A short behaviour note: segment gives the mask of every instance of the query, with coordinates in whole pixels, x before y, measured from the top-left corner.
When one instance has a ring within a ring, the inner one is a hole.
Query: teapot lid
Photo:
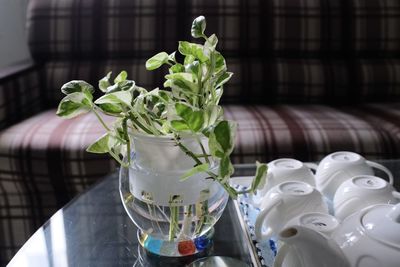
[[[387,244],[393,246],[400,248],[400,203],[396,205],[383,204],[374,206],[367,210],[365,214],[361,217],[361,222],[366,231],[367,235],[379,241]]]

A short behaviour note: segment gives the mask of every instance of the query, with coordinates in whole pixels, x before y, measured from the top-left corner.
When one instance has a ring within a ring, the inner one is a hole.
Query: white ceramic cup
[[[340,223],[338,219],[331,215],[325,213],[313,212],[307,212],[309,213],[304,213],[292,219],[287,223],[283,229],[286,229],[293,226],[301,226],[305,227],[310,228],[323,234],[330,237],[333,232],[339,227]],[[274,267],[282,266],[287,267],[294,267],[298,266],[299,262],[299,258],[297,257],[296,252],[292,249],[287,244],[283,244],[279,249],[274,261]]]
[[[256,219],[255,226],[255,232],[257,240],[262,241],[277,235],[284,226],[286,222],[302,213],[314,211],[315,212],[328,213],[328,208],[320,192],[310,185],[304,182],[296,181],[287,181],[277,185],[270,190],[264,198],[260,208],[261,210]]]
[[[294,159],[288,158],[281,158],[268,163],[268,172],[267,176],[266,183],[262,189],[256,191],[251,197],[250,203],[256,207],[260,207],[263,199],[269,190],[278,184],[287,181],[301,181],[309,184],[315,187],[315,182],[314,175],[310,169],[316,170],[317,165],[312,163],[304,163],[300,161]]]
[[[374,175],[373,168],[378,169],[386,173],[390,184],[393,184],[393,175],[388,169],[380,164],[370,161],[368,161],[360,155],[353,152],[341,151],[330,154],[327,156],[319,163],[315,176],[316,186],[319,191],[323,193],[325,197],[332,201],[337,188],[345,181],[357,175]]]
[[[334,213],[336,217],[342,220],[353,213],[371,205],[380,204],[394,204],[398,202],[399,194],[392,185],[379,177],[367,175],[359,175],[347,180],[340,185],[334,196],[333,203]]]

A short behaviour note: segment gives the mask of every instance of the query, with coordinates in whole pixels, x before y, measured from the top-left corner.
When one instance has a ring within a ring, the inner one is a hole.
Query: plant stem
[[[109,153],[122,167],[128,168],[129,166],[129,164],[127,164],[121,161],[121,160],[118,155],[117,155],[113,152],[110,150]]]
[[[123,131],[124,133],[124,137],[126,142],[127,150],[127,159],[129,165],[131,162],[131,145],[130,138],[128,134],[127,127],[127,119],[129,119],[125,117],[122,122]]]
[[[200,138],[196,135],[196,139],[200,146],[202,151],[203,155],[205,155],[205,157],[206,163],[210,164],[210,162],[204,147],[202,143],[201,142]]]
[[[176,136],[174,138],[177,145],[181,148],[184,153],[192,158],[196,163],[196,165],[200,165],[203,164],[196,156],[193,152],[192,152],[180,142]]]
[[[238,192],[226,182],[221,182],[218,175],[217,175],[210,171],[205,172],[212,178],[218,182],[220,183],[232,198],[235,199],[237,198]]]
[[[249,189],[242,191],[237,191],[237,194],[244,194],[253,192],[253,191],[250,187]]]
[[[214,71],[215,65],[215,57],[214,52],[213,50],[210,54],[210,63],[211,61],[210,74],[211,72],[210,78],[211,80],[211,76]],[[210,89],[210,90],[212,97],[214,103],[215,103],[216,95],[215,96],[215,91],[214,89]],[[209,85],[212,86],[210,81]]]
[[[169,219],[164,210],[165,209],[161,209],[160,206],[156,205],[156,207],[160,213],[161,213],[165,220],[167,220],[169,223],[170,219],[170,217]]]
[[[200,233],[201,231],[203,226],[206,222],[208,213],[208,199],[204,201],[203,201],[201,205],[201,214],[200,216],[198,225],[196,227],[195,231],[195,235],[201,234]]]
[[[176,230],[178,223],[178,211],[179,207],[177,206],[170,206],[170,217],[169,234],[169,241],[173,241],[174,237],[175,237]]]
[[[189,206],[184,206],[184,218],[182,224],[182,228],[179,237],[186,237],[190,235],[190,230],[191,222],[192,218],[191,205],[187,205]]]
[[[148,134],[152,135],[153,134],[152,131],[148,130],[144,125],[140,123],[136,117],[132,114],[130,114],[130,118],[134,124],[140,128],[141,129]]]
[[[97,112],[96,109],[98,107],[94,106],[93,111],[96,116],[100,122],[107,131],[111,131],[111,130],[105,123],[101,117]]]
[[[204,95],[204,90],[202,81],[201,77],[202,79],[202,71],[204,70],[201,70],[201,74],[200,72],[197,77],[198,81],[198,85],[199,103],[201,103],[197,106],[200,108],[202,108],[204,107],[199,105],[205,101],[203,101]]]
[[[195,154],[195,156],[198,158],[209,157],[212,155],[208,154]]]
[[[237,193],[235,189],[231,187],[228,183],[220,181],[218,175],[217,175],[210,171],[205,172],[212,178],[220,183],[232,198],[235,199],[237,198]],[[187,148],[175,137],[175,141],[178,146],[189,156],[196,162],[196,165],[201,165],[202,163],[194,153],[192,152]]]

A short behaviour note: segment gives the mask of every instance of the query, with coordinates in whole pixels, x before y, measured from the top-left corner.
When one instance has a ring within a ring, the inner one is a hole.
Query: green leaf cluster
[[[214,34],[207,36],[205,32],[206,28],[206,19],[201,16],[194,20],[191,29],[192,36],[201,40],[199,44],[185,41],[179,41],[177,50],[171,53],[163,52],[158,53],[146,61],[145,66],[148,71],[155,70],[166,64],[169,68],[165,77],[164,88],[148,90],[137,85],[135,81],[128,79],[127,71],[122,71],[112,79],[112,71],[98,81],[98,88],[104,95],[93,101],[94,87],[85,81],[77,80],[71,81],[62,86],[61,90],[66,96],[61,100],[57,112],[60,117],[71,118],[87,112],[93,112],[105,128],[106,133],[89,146],[87,151],[94,153],[108,153],[112,156],[122,165],[127,166],[131,161],[131,140],[128,132],[138,132],[151,135],[168,135],[174,138],[178,146],[189,156],[193,159],[193,168],[180,178],[187,179],[200,172],[205,173],[224,187],[232,197],[236,197],[237,193],[229,184],[229,179],[234,172],[230,157],[235,143],[236,123],[224,119],[222,108],[219,104],[225,84],[231,79],[233,73],[228,72],[226,62],[221,53],[217,51],[218,37]],[[188,134],[194,136],[198,139],[202,154],[198,155],[187,149],[180,141],[181,136]],[[266,169],[264,165],[258,164],[255,182],[251,189],[256,190],[263,180]],[[107,125],[102,118],[102,114],[117,117],[114,125]],[[209,170],[215,161],[219,163],[219,170],[214,173]],[[208,138],[209,152],[200,141],[201,137]],[[176,53],[181,54],[182,61],[178,62]]]

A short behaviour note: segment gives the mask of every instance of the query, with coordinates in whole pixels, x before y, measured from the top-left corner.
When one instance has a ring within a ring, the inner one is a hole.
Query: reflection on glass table
[[[107,177],[87,191],[76,198],[60,210],[31,237],[14,257],[8,265],[10,267],[46,267],[55,266],[59,267],[78,266],[177,266],[188,264],[198,258],[169,259],[170,260],[146,256],[137,239],[137,229],[127,215],[121,203],[118,187],[118,172]],[[215,227],[214,245],[208,255],[228,256],[242,261],[250,265],[258,265],[243,223],[238,217],[237,206],[233,201],[229,201],[228,205],[219,221]],[[255,166],[251,165],[236,166],[236,175],[243,176],[254,174]]]

